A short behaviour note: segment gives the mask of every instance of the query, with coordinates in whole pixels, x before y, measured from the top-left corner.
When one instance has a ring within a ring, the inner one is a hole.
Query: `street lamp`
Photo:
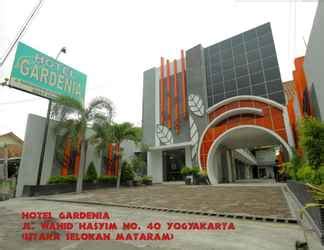
[[[57,61],[61,53],[67,54],[66,53],[66,47],[62,47],[60,51],[58,53],[56,57],[56,59]]]

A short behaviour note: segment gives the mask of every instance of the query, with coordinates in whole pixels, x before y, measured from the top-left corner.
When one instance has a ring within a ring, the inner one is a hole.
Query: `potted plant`
[[[142,183],[142,177],[138,176],[136,176],[133,181],[133,185],[136,186],[140,186]]]
[[[194,186],[195,185],[199,185],[200,183],[199,184],[200,178],[200,168],[196,166],[194,166],[193,168],[192,166],[191,172]]]
[[[182,171],[180,171],[184,178],[185,182],[186,185],[190,185],[192,181],[192,168],[190,167],[184,167],[180,170]]]
[[[143,184],[148,185],[152,185],[152,177],[150,176],[143,176],[142,180]]]
[[[199,179],[199,183],[202,184],[209,185],[210,183],[208,176],[207,171],[203,169],[200,169]]]

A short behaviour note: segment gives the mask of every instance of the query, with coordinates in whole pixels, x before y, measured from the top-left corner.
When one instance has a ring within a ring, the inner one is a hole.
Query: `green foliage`
[[[311,117],[308,117],[303,119],[300,125],[300,142],[303,149],[306,155],[309,164],[317,169],[319,168],[322,163],[324,163],[324,123],[315,118]]]
[[[125,182],[127,181],[134,180],[135,176],[135,175],[134,171],[132,167],[129,163],[125,161],[125,162],[122,163],[121,176],[121,182]]]
[[[143,176],[142,179],[143,184],[147,184],[152,183],[152,177],[150,176]]]
[[[98,179],[98,181],[106,183],[109,183],[116,184],[117,180],[117,176],[99,176]]]
[[[91,162],[88,167],[87,172],[85,177],[85,181],[93,182],[94,181],[98,178],[97,172],[95,166],[93,162]]]
[[[180,172],[183,176],[187,176],[192,174],[192,168],[190,167],[185,167],[181,168]]]
[[[307,183],[306,185],[309,189],[310,191],[313,195],[313,197],[316,202],[314,203],[310,203],[306,204],[302,210],[301,211],[301,218],[303,217],[303,213],[304,215],[306,209],[316,207],[324,208],[324,185],[314,185]]]
[[[200,173],[200,168],[196,166],[193,166],[191,170],[191,174],[195,176],[198,176]]]
[[[75,183],[76,181],[76,177],[72,175],[68,175],[66,176],[51,176],[49,179],[48,183],[51,184],[56,184],[71,183]]]
[[[285,163],[283,163],[282,168],[281,174],[286,173],[292,179],[297,179],[297,171],[305,164],[305,160],[297,154],[295,150],[291,150],[293,151],[293,155],[290,161]]]
[[[131,159],[131,164],[134,170],[137,174],[142,175],[146,172],[146,163],[142,154],[138,155],[134,155]]]
[[[297,180],[304,181],[302,182],[315,183],[316,181],[316,172],[312,167],[312,166],[306,164],[299,168],[296,174]]]

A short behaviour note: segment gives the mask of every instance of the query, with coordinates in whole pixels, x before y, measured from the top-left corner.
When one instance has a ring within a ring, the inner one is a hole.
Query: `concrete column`
[[[193,166],[192,162],[191,153],[192,155],[191,150],[191,146],[187,146],[186,148],[185,146],[185,165],[189,167],[192,167]]]
[[[232,165],[232,157],[231,150],[227,150],[226,153],[227,160],[228,174],[228,180],[229,182],[233,182],[233,178]]]
[[[232,170],[233,182],[235,182],[237,178],[236,167],[236,165],[234,157],[231,158],[232,162]],[[232,155],[233,157],[233,154]]]
[[[250,169],[251,169],[249,165],[246,164],[245,167],[245,178],[247,179],[251,179]]]
[[[149,151],[147,157],[148,167],[147,165],[148,175],[153,177],[152,178],[153,183],[159,183],[163,182],[163,166],[162,151],[158,150],[156,151]]]

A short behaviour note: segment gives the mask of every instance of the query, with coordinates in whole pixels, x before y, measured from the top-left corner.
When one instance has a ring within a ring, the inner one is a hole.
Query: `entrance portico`
[[[255,157],[251,152],[252,149],[265,146],[273,146],[281,149],[285,160],[289,159],[292,153],[290,147],[294,145],[291,129],[288,119],[286,107],[269,99],[253,96],[236,96],[219,103],[212,107],[208,110],[209,124],[206,128],[201,137],[198,150],[200,168],[207,170],[208,175],[212,184],[217,184],[223,182],[232,182],[243,176],[248,179],[253,177],[253,170],[252,166],[258,164]],[[239,160],[242,164],[236,164],[235,160]],[[244,175],[239,171],[244,167]],[[237,169],[236,165],[243,165]],[[268,172],[264,167],[264,173]]]

